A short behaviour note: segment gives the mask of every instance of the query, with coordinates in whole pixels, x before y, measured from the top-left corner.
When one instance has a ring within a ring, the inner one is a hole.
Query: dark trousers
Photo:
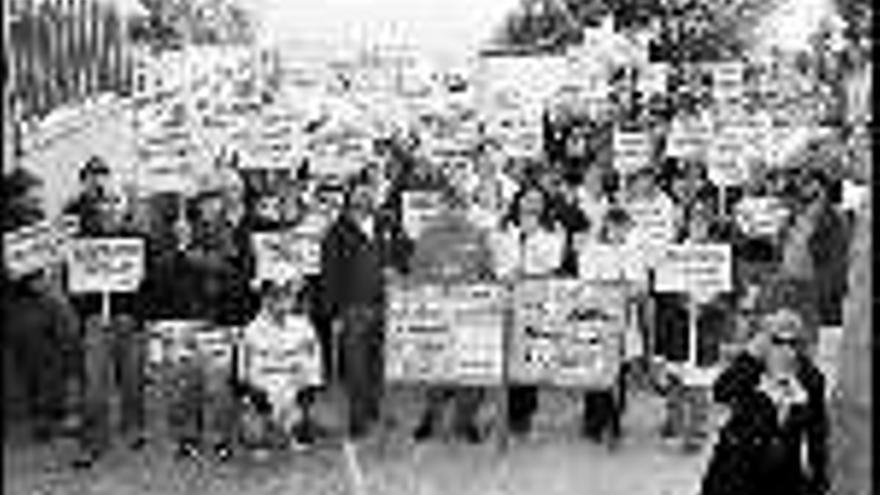
[[[109,323],[94,315],[86,320],[83,343],[84,385],[82,442],[86,448],[98,451],[107,447],[110,440],[111,397],[114,392],[119,394],[121,405],[121,428],[123,435],[142,435],[145,427],[144,392],[144,373],[146,346],[146,336],[135,319],[127,315],[116,315]]]
[[[629,371],[629,365],[623,364],[617,378],[616,387],[610,390],[601,390],[589,391],[584,394],[583,431],[586,435],[597,438],[605,431],[608,431],[613,438],[618,438],[622,435],[621,419],[626,408],[627,382]]]
[[[538,390],[535,386],[513,385],[508,390],[508,424],[511,430],[518,431],[529,430],[532,417],[538,406]]]
[[[430,430],[434,430],[442,417],[446,405],[451,403],[454,411],[453,424],[453,429],[459,433],[475,426],[475,419],[483,400],[484,390],[478,387],[454,386],[432,386],[426,392],[426,409],[421,423]]]
[[[66,384],[73,368],[69,365],[75,362],[76,356],[67,351],[73,349],[73,341],[74,329],[58,328],[47,316],[47,308],[38,301],[17,301],[14,307],[3,308],[8,312],[5,319],[5,343],[8,347],[8,356],[23,387],[25,406],[23,412],[29,415],[37,429],[44,430],[58,423],[66,412]]]
[[[236,417],[238,413],[230,374],[228,370],[210,367],[203,359],[192,358],[175,365],[172,381],[172,402],[169,412],[169,422],[172,436],[179,442],[185,441],[197,444],[207,444],[215,446],[230,442],[235,434]]]
[[[348,400],[349,412],[348,422],[350,433],[356,436],[363,434],[379,417],[384,371],[383,361],[382,312],[380,307],[363,305],[349,308],[342,313],[339,355],[341,367],[341,376]]]

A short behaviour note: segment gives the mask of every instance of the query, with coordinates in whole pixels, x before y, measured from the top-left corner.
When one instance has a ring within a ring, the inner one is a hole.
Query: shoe
[[[193,459],[198,458],[200,454],[197,442],[192,440],[182,440],[178,441],[177,448],[175,453],[175,457],[179,459]]]
[[[516,435],[527,435],[531,430],[531,418],[527,419],[522,419],[514,420],[509,422],[509,431]]]
[[[469,443],[473,444],[477,444],[482,442],[482,436],[478,428],[474,425],[470,424],[458,429],[457,433],[457,437],[462,439]]]
[[[232,450],[228,444],[224,442],[217,444],[214,448],[214,453],[216,457],[220,462],[224,462],[228,460],[232,457]]]
[[[413,439],[418,442],[424,441],[430,439],[433,435],[433,431],[432,422],[428,421],[422,421],[413,433]]]
[[[85,450],[78,455],[72,462],[71,466],[76,470],[84,470],[91,469],[99,458],[99,454],[97,452],[89,450]]]
[[[146,438],[142,435],[138,435],[129,442],[129,448],[134,451],[140,451],[145,447],[147,442]]]

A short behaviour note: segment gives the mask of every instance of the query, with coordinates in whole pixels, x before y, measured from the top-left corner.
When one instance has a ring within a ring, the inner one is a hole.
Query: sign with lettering
[[[443,286],[431,285],[396,287],[389,292],[388,331],[386,335],[386,378],[393,381],[496,385],[501,382],[503,362],[503,317],[504,289],[500,285],[483,284]]]
[[[730,244],[683,244],[666,246],[658,260],[655,269],[655,290],[659,292],[685,292],[700,296],[712,295],[732,290],[732,252]]]
[[[533,383],[566,386],[606,388],[614,384],[619,371],[624,333],[627,324],[626,303],[626,290],[622,285],[594,283],[573,279],[532,279],[521,281],[514,289],[514,323],[512,332],[509,365],[511,380],[517,383]]]
[[[55,221],[47,220],[9,232],[4,233],[4,260],[6,268],[13,277],[18,277],[29,274],[65,260],[71,237],[78,231],[78,221],[75,217],[64,216]]]
[[[320,238],[303,234],[295,230],[274,232],[260,232],[252,234],[252,240],[256,256],[256,280],[284,281],[310,274],[320,273]]]
[[[634,246],[601,244],[592,242],[583,244],[579,250],[578,276],[581,280],[615,282],[625,281],[638,282],[646,280],[649,267],[643,250]]]
[[[144,276],[145,247],[143,239],[135,238],[81,238],[73,240],[68,254],[69,290],[74,293],[105,292],[133,292],[137,290]]]
[[[644,132],[628,132],[615,130],[613,139],[614,165],[615,169],[624,174],[628,174],[651,165],[651,153],[652,149],[650,136]]]
[[[437,191],[406,191],[402,193],[403,214],[403,227],[411,239],[417,239],[429,224],[441,215],[444,207],[441,193]]]

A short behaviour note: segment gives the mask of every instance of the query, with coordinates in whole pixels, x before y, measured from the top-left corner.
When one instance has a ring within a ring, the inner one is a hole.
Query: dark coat
[[[807,358],[799,357],[796,376],[808,395],[806,404],[793,406],[786,420],[781,425],[777,418],[776,408],[768,397],[757,390],[764,364],[747,354],[740,354],[716,380],[713,391],[716,400],[730,407],[731,416],[721,431],[702,484],[701,495],[820,495],[827,491],[827,443],[828,426],[826,413],[823,375]],[[807,465],[803,466],[801,453],[804,443],[807,448]]]
[[[346,213],[342,213],[329,228],[321,244],[322,304],[326,315],[332,318],[340,316],[342,311],[356,306],[365,305],[371,306],[380,305],[384,302],[384,268],[393,267],[402,272],[406,272],[406,262],[412,250],[412,243],[403,232],[398,223],[383,215],[378,216],[374,223],[375,234],[370,238],[364,234],[356,221]]]

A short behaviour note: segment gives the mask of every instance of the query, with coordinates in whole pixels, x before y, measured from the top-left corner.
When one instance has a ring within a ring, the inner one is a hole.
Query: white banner
[[[444,208],[442,194],[437,191],[405,191],[402,193],[403,217],[402,222],[405,230],[412,240],[418,239],[421,234],[432,221],[441,215]]]
[[[437,285],[392,288],[389,296],[388,319],[389,323],[386,338],[386,379],[396,381],[492,385],[500,383],[503,369],[503,314],[504,288],[490,284],[471,285],[445,287]]]
[[[256,256],[256,280],[283,281],[309,274],[320,273],[320,239],[311,236],[303,235],[294,230],[279,232],[260,232],[252,234],[252,240]]]
[[[78,219],[70,216],[63,216],[55,221],[46,220],[33,225],[23,227],[15,231],[4,233],[4,260],[6,268],[13,277],[19,277],[42,269],[57,263],[62,263],[66,259],[70,241],[79,228]]]
[[[74,293],[103,292],[133,292],[137,290],[144,276],[145,248],[143,239],[135,238],[81,238],[72,240],[68,258],[69,290]]]
[[[686,292],[698,296],[710,296],[715,294],[732,290],[732,252],[730,244],[687,244],[683,245],[667,245],[655,268],[655,289],[659,292]]]
[[[626,132],[615,129],[613,138],[614,166],[619,172],[626,175],[651,165],[651,153],[652,149],[650,136],[644,132]]]
[[[626,305],[626,288],[616,284],[595,284],[573,279],[538,279],[521,281],[514,289],[514,327],[511,339],[510,369],[511,379],[517,383],[533,383],[606,389],[613,386],[618,375],[623,353],[623,336],[627,326]]]

